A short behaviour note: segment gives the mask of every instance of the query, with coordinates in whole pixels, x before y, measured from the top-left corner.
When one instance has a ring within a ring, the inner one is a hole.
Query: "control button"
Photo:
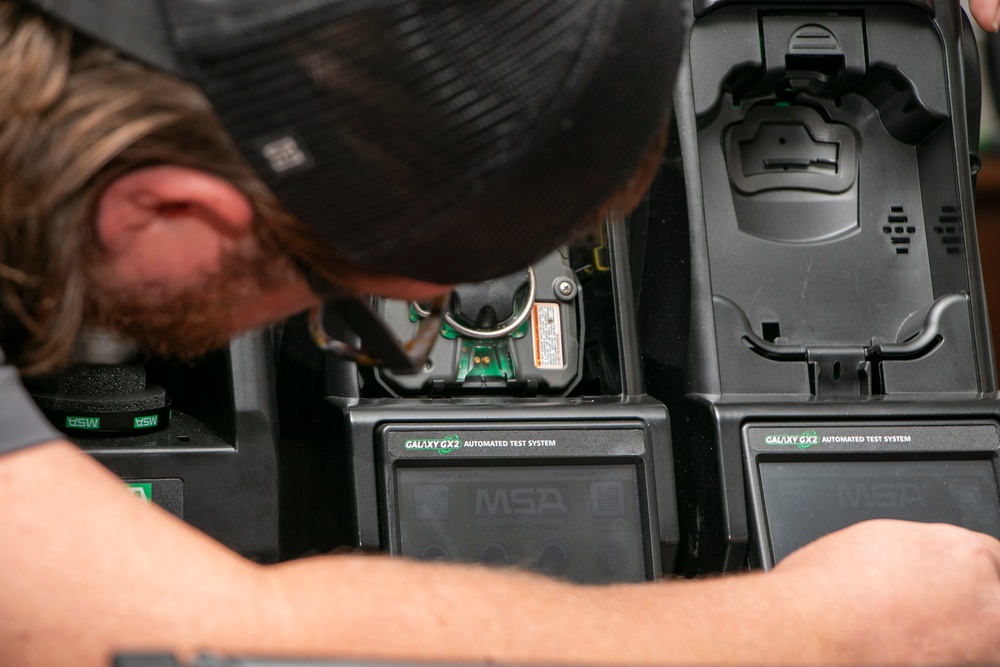
[[[450,519],[450,508],[448,488],[446,485],[416,485],[413,490],[416,519],[420,521],[446,521]]]
[[[494,541],[485,543],[481,546],[478,552],[478,560],[487,564],[505,565],[510,563],[510,551],[504,544]]]
[[[568,571],[571,559],[568,551],[564,545],[557,541],[550,541],[541,545],[536,553],[535,569],[542,572],[558,576],[564,575]]]
[[[451,555],[449,550],[443,545],[439,543],[429,543],[422,548],[418,554],[418,558],[422,560],[437,560],[446,561],[451,560]]]
[[[625,490],[622,481],[602,481],[592,483],[590,491],[592,517],[625,517]]]

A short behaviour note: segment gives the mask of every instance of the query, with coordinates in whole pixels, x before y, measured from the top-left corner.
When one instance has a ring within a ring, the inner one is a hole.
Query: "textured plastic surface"
[[[969,136],[977,136],[967,105],[978,106],[978,79],[972,79],[979,67],[960,38],[967,21],[955,2],[751,2],[719,0],[695,3],[689,56],[676,91],[677,143],[652,197],[651,210],[658,214],[670,207],[657,199],[682,190],[687,233],[666,230],[650,215],[649,238],[668,258],[647,257],[643,283],[664,282],[686,288],[684,297],[642,297],[640,315],[650,392],[665,401],[672,412],[682,527],[679,570],[693,572],[743,568],[748,554],[762,563],[761,536],[748,528],[748,517],[762,508],[762,498],[745,484],[753,468],[742,447],[742,425],[759,420],[810,422],[821,418],[857,423],[885,419],[914,424],[976,418],[994,422],[1000,409],[976,240]],[[925,458],[942,458],[952,442],[942,442],[940,452],[923,451]],[[858,455],[861,462],[880,455],[878,446]]]

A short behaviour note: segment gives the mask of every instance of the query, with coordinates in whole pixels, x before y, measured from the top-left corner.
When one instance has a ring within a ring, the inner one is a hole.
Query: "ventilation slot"
[[[899,205],[892,205],[886,218],[887,224],[882,227],[882,231],[888,238],[897,255],[909,255],[909,247],[912,242],[912,237],[916,232],[916,227],[911,224],[903,206]]]
[[[942,244],[945,248],[946,253],[950,255],[961,255],[963,243],[962,234],[961,217],[956,206],[941,206],[941,213],[938,218],[938,224],[934,228],[934,233],[939,236]]]

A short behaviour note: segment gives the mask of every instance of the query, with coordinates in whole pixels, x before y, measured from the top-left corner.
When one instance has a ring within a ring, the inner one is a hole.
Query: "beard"
[[[102,329],[126,338],[143,348],[152,355],[190,361],[223,347],[243,328],[239,323],[246,320],[246,312],[265,294],[302,279],[292,260],[283,254],[263,252],[258,246],[249,252],[233,252],[223,257],[218,268],[203,274],[184,288],[169,288],[155,284],[142,284],[112,291],[96,289],[88,300],[87,327]]]

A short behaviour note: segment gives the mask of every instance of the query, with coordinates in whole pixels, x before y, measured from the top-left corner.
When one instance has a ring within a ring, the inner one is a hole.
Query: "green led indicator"
[[[152,501],[152,484],[147,482],[145,483],[128,483],[127,486],[131,493],[145,502],[150,504]]]
[[[66,416],[66,428],[82,430],[99,430],[101,421],[100,417],[80,417]]]
[[[148,416],[134,417],[134,429],[143,429],[156,427],[158,424],[158,415],[150,415]]]

